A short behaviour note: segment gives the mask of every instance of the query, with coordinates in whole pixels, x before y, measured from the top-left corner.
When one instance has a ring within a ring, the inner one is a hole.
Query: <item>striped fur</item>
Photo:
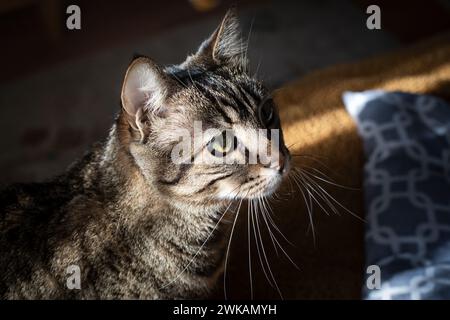
[[[221,272],[228,227],[219,223],[222,212],[236,200],[254,197],[275,190],[286,170],[260,165],[174,163],[169,156],[178,141],[181,128],[192,133],[194,121],[201,121],[204,129],[215,128],[232,130],[242,146],[242,152],[234,151],[236,157],[248,157],[256,143],[248,139],[248,132],[263,128],[280,128],[278,117],[268,125],[259,111],[263,103],[272,103],[264,86],[246,73],[246,64],[237,30],[237,19],[230,11],[213,35],[202,44],[198,52],[179,65],[160,68],[148,58],[137,58],[127,72],[122,93],[122,109],[106,141],[97,145],[62,175],[45,184],[14,185],[1,192],[0,200],[0,297],[11,299],[22,298],[61,299],[134,298],[167,299],[205,297],[214,285]],[[81,290],[69,290],[66,286],[66,267],[77,264],[81,270]],[[289,160],[289,153],[281,142],[283,158]],[[209,152],[204,145],[195,154]],[[271,145],[270,136],[264,143]]]

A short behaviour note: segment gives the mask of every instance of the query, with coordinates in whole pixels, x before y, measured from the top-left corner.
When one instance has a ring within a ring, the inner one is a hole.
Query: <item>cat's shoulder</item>
[[[30,183],[26,184],[22,183],[10,185],[0,190],[0,229],[4,230],[15,225],[22,224],[26,221],[33,223],[45,223],[54,212],[60,209],[66,203],[70,200],[70,193],[67,188],[56,182],[48,182],[44,183]]]
[[[58,198],[67,198],[67,188],[63,185],[57,182],[51,181],[53,182],[35,183],[18,183],[10,185],[0,189],[0,208],[4,209],[9,207],[24,208],[41,205],[51,200],[54,201]]]

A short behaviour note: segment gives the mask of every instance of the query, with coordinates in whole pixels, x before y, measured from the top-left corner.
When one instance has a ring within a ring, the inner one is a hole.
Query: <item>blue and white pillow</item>
[[[363,140],[366,159],[364,170],[364,189],[366,213],[366,266],[379,265],[381,272],[381,288],[370,290],[364,287],[364,298],[369,299],[450,299],[450,105],[437,97],[396,92],[377,91],[347,92],[342,96],[347,109],[357,123],[359,133]]]

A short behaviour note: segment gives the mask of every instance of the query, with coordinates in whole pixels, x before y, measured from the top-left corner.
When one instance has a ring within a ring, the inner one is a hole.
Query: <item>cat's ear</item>
[[[163,109],[169,86],[169,80],[162,70],[150,59],[146,57],[140,57],[133,60],[127,70],[122,88],[121,99],[123,111],[128,117],[130,125],[136,130],[141,130],[144,122],[144,118],[148,112],[157,114]]]
[[[204,61],[208,61],[217,64],[226,64],[238,67],[245,68],[247,63],[243,56],[244,46],[242,40],[239,24],[235,8],[228,10],[221,23],[219,26],[209,38],[202,43],[195,57]]]

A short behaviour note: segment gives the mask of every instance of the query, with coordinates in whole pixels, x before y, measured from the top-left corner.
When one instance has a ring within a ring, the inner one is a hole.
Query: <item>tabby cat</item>
[[[261,128],[280,129],[280,121],[267,89],[248,74],[247,63],[235,13],[231,10],[225,16],[217,30],[202,44],[197,52],[178,65],[162,68],[145,56],[133,60],[126,73],[121,94],[122,107],[106,141],[97,145],[63,174],[46,183],[12,185],[1,192],[0,199],[0,298],[7,299],[114,299],[128,298],[169,299],[206,297],[215,285],[222,269],[231,224],[222,224],[221,219],[229,207],[236,208],[239,201],[273,193],[289,170],[290,155],[280,134],[278,153],[270,153],[279,160],[268,164],[230,164],[174,163],[170,155],[178,141],[180,129],[192,131],[194,121],[201,121],[203,128],[219,128],[233,133],[233,139],[214,138],[202,145],[196,153],[222,154],[227,152],[246,159],[256,143],[248,139],[247,132]],[[79,287],[70,287],[71,269],[75,266],[79,272]],[[266,135],[267,146],[272,144],[271,135]],[[242,148],[230,148],[230,144],[239,144]]]

